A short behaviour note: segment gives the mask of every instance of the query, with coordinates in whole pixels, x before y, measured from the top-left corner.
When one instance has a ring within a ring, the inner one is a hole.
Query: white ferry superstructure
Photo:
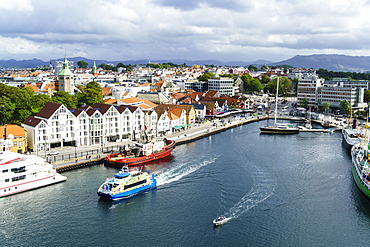
[[[51,164],[47,163],[45,159],[34,155],[28,155],[10,152],[10,148],[11,142],[8,140],[0,140],[0,197],[8,196],[41,187],[65,181],[67,178],[56,171]]]

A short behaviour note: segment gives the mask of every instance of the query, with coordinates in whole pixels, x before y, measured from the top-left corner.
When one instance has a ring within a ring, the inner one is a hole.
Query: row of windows
[[[13,147],[18,147],[16,146],[22,147],[23,145],[23,141],[13,141]]]
[[[23,176],[14,177],[12,178],[12,182],[21,180],[26,179],[26,175],[21,175]],[[7,182],[6,179],[5,182]]]

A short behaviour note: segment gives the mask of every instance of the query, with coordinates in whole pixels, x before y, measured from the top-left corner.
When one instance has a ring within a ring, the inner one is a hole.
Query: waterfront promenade
[[[100,164],[106,155],[109,153],[118,151],[121,146],[127,145],[131,142],[128,140],[121,142],[109,142],[103,145],[95,145],[76,147],[65,147],[52,149],[60,152],[60,154],[56,156],[47,156],[47,153],[39,154],[41,156],[45,155],[48,161],[52,163],[54,167],[60,172],[62,172],[88,166]],[[175,141],[177,146],[194,141],[238,126],[257,121],[265,120],[269,117],[266,115],[254,115],[256,116],[238,117],[230,117],[223,119],[214,119],[201,124],[196,124],[187,129],[181,131],[170,133],[159,138],[167,138]],[[278,118],[282,119],[289,120],[292,116],[281,116]],[[310,131],[315,132],[319,129],[314,129],[310,130],[303,130],[306,131]],[[320,121],[314,121],[319,124],[320,124]],[[333,130],[338,130],[341,128],[336,128]]]

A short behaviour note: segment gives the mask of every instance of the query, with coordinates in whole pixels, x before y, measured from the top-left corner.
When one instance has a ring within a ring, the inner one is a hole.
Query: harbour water
[[[0,199],[0,246],[272,246],[368,246],[370,230],[370,202],[357,189],[351,177],[351,162],[349,152],[343,147],[340,133],[302,133],[295,135],[261,135],[258,127],[266,123],[258,122],[238,127],[188,144],[177,146],[170,157],[145,166],[149,171],[157,174],[158,188],[145,194],[117,202],[100,201],[96,193],[99,185],[118,170],[100,165],[64,173],[68,178],[67,182]],[[221,214],[232,218],[224,225],[213,228],[212,219]]]

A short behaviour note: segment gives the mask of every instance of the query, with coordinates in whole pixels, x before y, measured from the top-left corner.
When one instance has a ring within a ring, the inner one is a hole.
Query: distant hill
[[[283,64],[290,65],[297,68],[310,68],[317,69],[321,68],[325,69],[329,71],[335,71],[358,72],[370,72],[370,56],[356,56],[338,55],[332,54],[334,55],[326,55],[309,55],[305,56],[301,55],[297,55],[287,60],[281,61],[277,63],[274,63],[274,65]]]
[[[166,63],[171,62],[175,64],[187,64],[188,66],[197,65],[211,65],[222,66],[226,65],[231,66],[244,66],[246,67],[252,64],[260,66],[272,63],[271,61],[263,60],[259,60],[252,62],[234,61],[224,62],[216,60],[197,60],[175,59],[170,59],[166,60],[150,60],[151,64],[152,63]],[[43,61],[39,59],[33,58],[35,59],[23,60],[16,60],[12,59],[8,60],[0,60],[0,67],[7,68],[21,69],[22,68],[35,68],[39,66],[48,66],[50,63],[50,61]],[[134,60],[114,61],[100,60],[96,60],[96,65],[105,64],[112,64],[116,65],[120,62],[124,64],[130,64],[134,65],[139,64],[148,64],[149,60],[139,59],[141,60]],[[82,57],[68,57],[67,59],[74,62],[76,67],[78,61],[83,61],[88,63],[91,68],[94,60]],[[61,61],[65,58],[60,58],[58,59],[51,59],[53,66],[55,61]]]
[[[225,65],[232,66],[243,66],[247,67],[252,64],[258,66],[266,65],[270,66],[277,65],[289,65],[298,68],[310,68],[317,69],[322,68],[331,71],[360,72],[370,72],[370,56],[354,56],[338,55],[332,54],[334,55],[298,55],[286,60],[278,62],[273,62],[265,60],[258,60],[253,62],[235,61],[224,62],[216,60],[193,60],[179,59],[157,60],[150,60],[151,63],[164,63],[171,62],[175,64],[183,64],[185,63],[189,66],[197,64],[200,65],[214,65],[221,66]],[[0,60],[0,67],[9,68],[35,68],[39,66],[48,66],[51,61],[44,61],[35,58],[28,60],[22,60],[18,61],[13,59],[7,60]],[[130,64],[134,65],[139,64],[148,64],[148,60],[140,59],[142,60],[128,60],[118,61],[96,60],[96,65],[105,64],[113,64],[115,65],[120,62],[124,64]],[[88,63],[91,68],[94,60],[81,57],[74,57],[67,60],[73,61],[76,67],[78,61],[84,61]],[[64,59],[62,58],[51,60],[54,65],[54,61],[61,61]]]

